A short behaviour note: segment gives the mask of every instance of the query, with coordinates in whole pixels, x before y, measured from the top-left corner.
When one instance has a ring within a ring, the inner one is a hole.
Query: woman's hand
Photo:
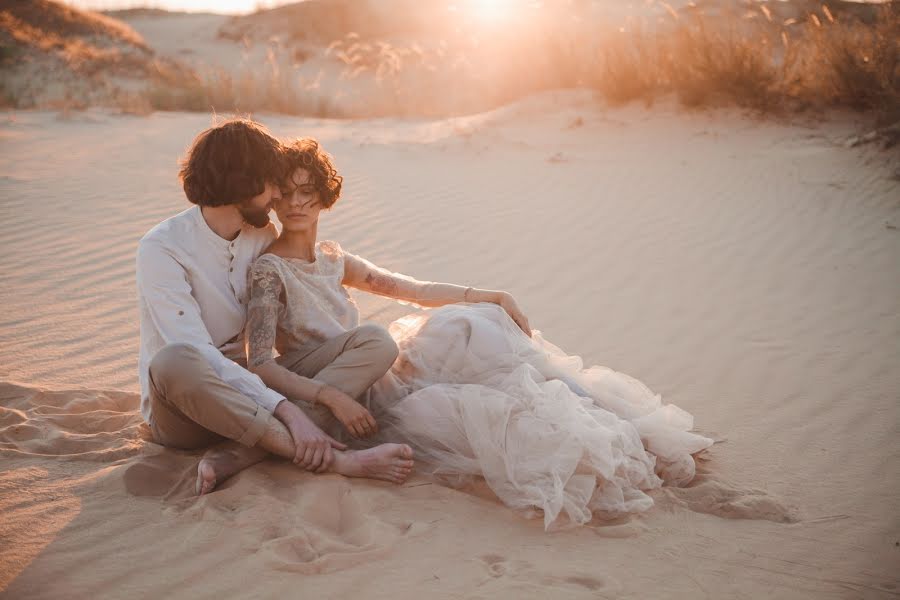
[[[531,337],[532,333],[527,319],[517,304],[512,295],[507,292],[500,292],[500,295],[496,303],[504,309],[518,326],[522,329],[525,334]]]
[[[375,434],[379,430],[376,421],[368,411],[354,399],[340,390],[332,386],[324,385],[317,395],[317,401],[329,408],[334,415],[355,438],[365,438]]]

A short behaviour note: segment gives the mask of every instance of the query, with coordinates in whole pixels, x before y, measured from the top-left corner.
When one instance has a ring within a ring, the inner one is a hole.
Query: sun
[[[515,0],[470,0],[471,8],[474,14],[483,19],[488,20],[497,20],[507,17],[511,14]]]

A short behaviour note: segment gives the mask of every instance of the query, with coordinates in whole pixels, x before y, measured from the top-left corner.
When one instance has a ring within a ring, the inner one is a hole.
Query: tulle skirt
[[[536,332],[529,339],[501,307],[490,303],[450,305],[398,319],[389,328],[401,351],[391,370],[371,388],[370,406],[380,425],[379,441],[402,441],[414,447],[418,467],[450,484],[460,485],[479,475],[505,504],[516,509],[542,509],[546,528],[564,514],[571,523],[586,523],[596,511],[609,515],[646,511],[654,502],[645,492],[665,484],[684,485],[695,476],[694,454],[712,445],[711,439],[692,433],[693,416],[673,405],[661,403],[660,397],[635,378],[602,366],[584,367],[580,357],[567,355]]]

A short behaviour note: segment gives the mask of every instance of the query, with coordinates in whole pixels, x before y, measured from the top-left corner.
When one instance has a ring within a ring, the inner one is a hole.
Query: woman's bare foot
[[[249,448],[235,442],[229,441],[209,449],[205,454],[198,465],[195,493],[202,496],[214,490],[218,483],[222,482],[237,473],[263,460],[269,453],[257,447]]]
[[[370,449],[357,451],[335,452],[334,460],[330,471],[350,477],[358,477],[378,479],[398,484],[403,483],[411,472],[414,465],[412,448],[404,444],[385,443]]]

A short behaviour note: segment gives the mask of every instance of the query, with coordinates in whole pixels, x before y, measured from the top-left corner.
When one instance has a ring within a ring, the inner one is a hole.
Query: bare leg
[[[357,451],[334,451],[334,460],[329,471],[346,476],[379,479],[396,483],[402,483],[410,473],[414,465],[412,448],[404,444],[385,443],[370,449]],[[284,458],[293,459],[295,451],[294,442],[287,428],[277,419],[272,419],[257,446]]]
[[[378,479],[398,484],[403,483],[411,472],[414,465],[412,448],[404,444],[385,443],[369,449],[357,451],[336,451],[334,461],[329,471],[346,476]]]
[[[251,448],[229,441],[216,446],[208,451],[198,465],[198,475],[195,489],[198,496],[214,491],[216,485],[244,469],[263,460],[269,453],[289,459],[294,457],[295,448],[293,439],[285,426],[276,419],[271,419],[257,446]],[[386,443],[370,449],[358,451],[334,451],[334,460],[328,472],[334,472],[345,476],[378,479],[399,484],[404,482],[414,466],[412,449],[407,445]]]
[[[213,491],[218,483],[224,481],[239,472],[261,461],[270,454],[260,447],[248,447],[233,441],[227,441],[208,449],[198,465],[195,491],[196,495],[203,495]]]
[[[199,495],[204,495],[214,490],[217,485],[240,471],[258,463],[271,453],[289,459],[294,458],[295,448],[292,436],[282,422],[273,417],[256,446],[248,447],[233,441],[227,441],[208,450],[198,465],[195,492]]]

